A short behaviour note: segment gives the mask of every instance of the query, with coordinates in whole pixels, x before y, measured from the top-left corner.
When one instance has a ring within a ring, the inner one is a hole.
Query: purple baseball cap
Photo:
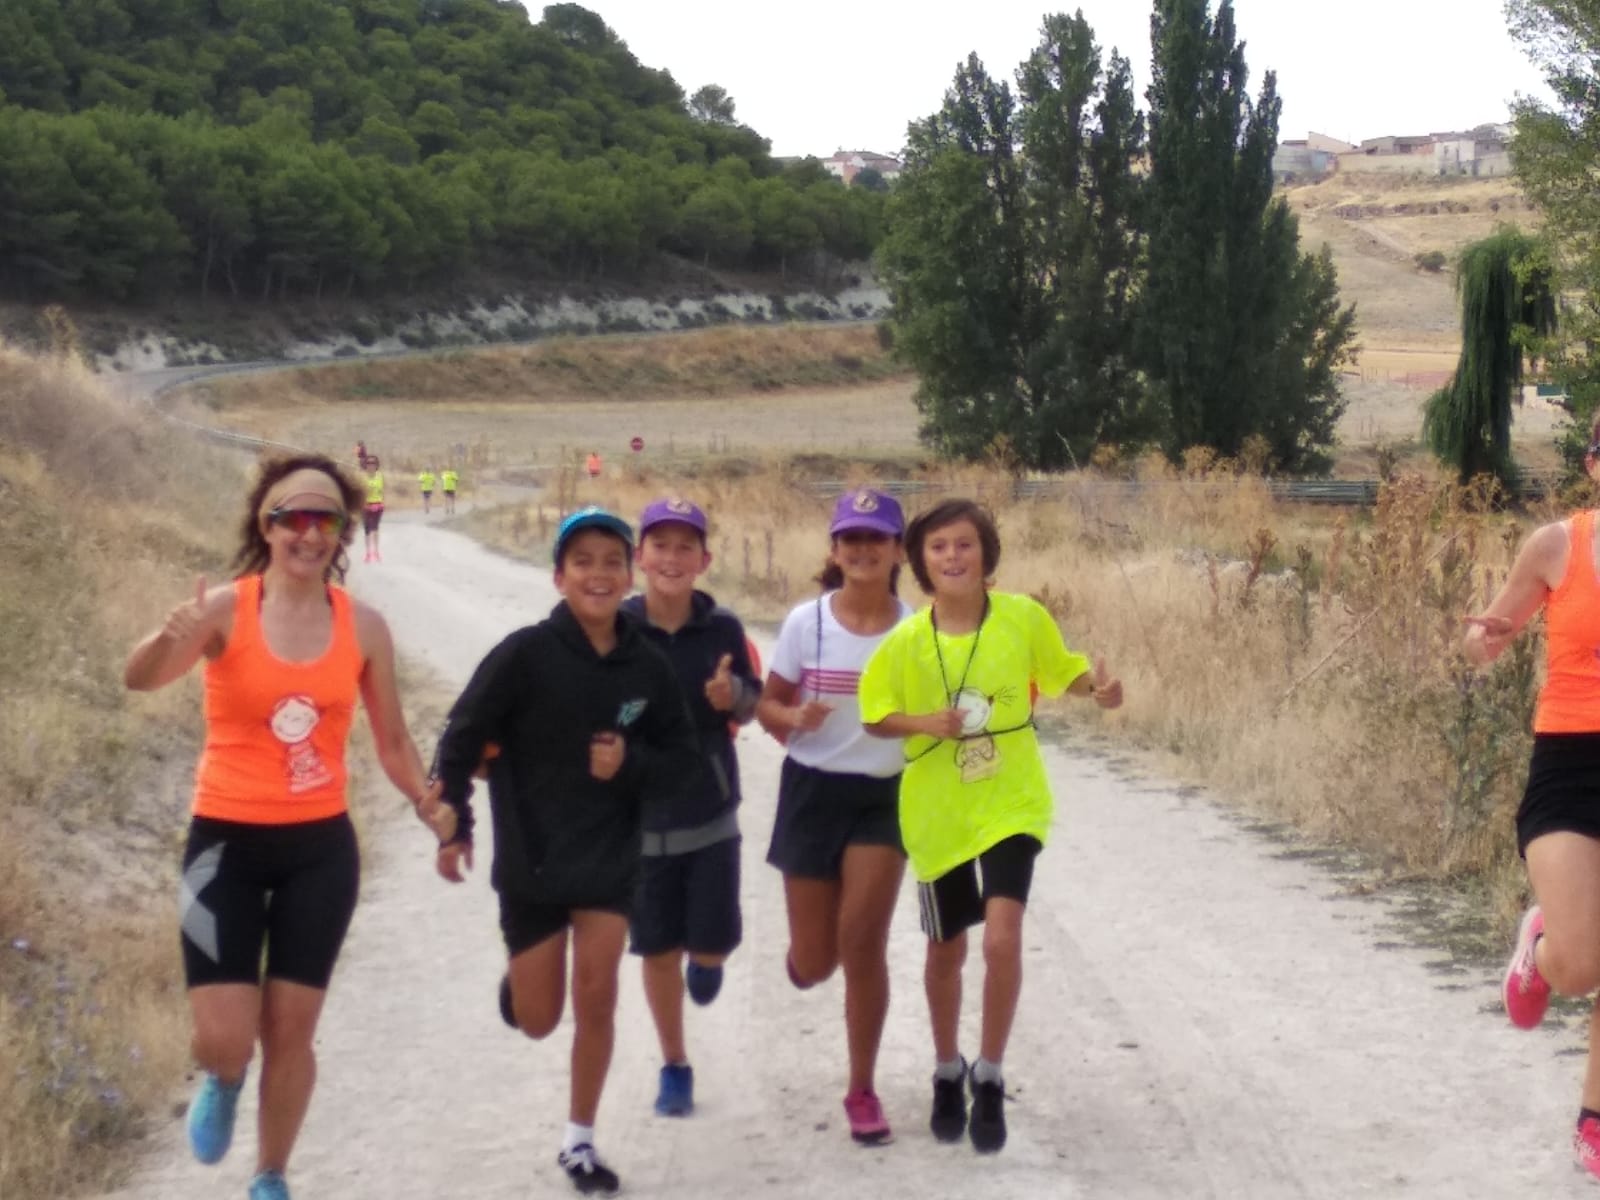
[[[645,508],[638,522],[638,529],[641,537],[651,528],[660,524],[671,522],[687,525],[696,530],[704,540],[708,532],[708,523],[704,512],[696,505],[680,497],[673,496],[655,500]]]
[[[871,489],[863,488],[842,494],[836,503],[829,533],[835,535],[852,529],[867,530],[898,538],[904,533],[904,520],[901,506],[893,496]]]

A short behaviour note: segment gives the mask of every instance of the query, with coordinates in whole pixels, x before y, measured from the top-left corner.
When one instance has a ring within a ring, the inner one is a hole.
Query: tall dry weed
[[[195,688],[175,688],[138,707],[129,703],[119,677],[129,644],[190,590],[194,573],[223,574],[227,531],[216,514],[243,494],[243,464],[172,433],[149,412],[112,399],[69,353],[38,359],[0,345],[0,632],[0,659],[8,663],[7,686],[0,698],[0,819],[9,832],[0,863],[0,1080],[0,1196],[48,1197],[103,1183],[115,1173],[122,1145],[171,1087],[185,1052],[169,882],[183,810],[179,762],[193,762]]]

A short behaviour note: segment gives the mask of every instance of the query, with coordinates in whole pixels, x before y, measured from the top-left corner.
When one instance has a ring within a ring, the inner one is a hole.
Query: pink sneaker
[[[1600,1178],[1600,1121],[1593,1117],[1586,1117],[1579,1122],[1573,1140],[1574,1149],[1579,1165],[1593,1175]]]
[[[847,1094],[844,1104],[852,1138],[859,1143],[870,1145],[884,1144],[892,1138],[890,1128],[884,1116],[880,1101],[872,1090],[863,1089]]]
[[[1528,910],[1521,923],[1516,949],[1506,971],[1503,987],[1503,1000],[1508,1017],[1515,1026],[1524,1029],[1535,1029],[1542,1021],[1550,1003],[1550,986],[1536,968],[1535,946],[1544,929],[1542,910],[1536,905]]]

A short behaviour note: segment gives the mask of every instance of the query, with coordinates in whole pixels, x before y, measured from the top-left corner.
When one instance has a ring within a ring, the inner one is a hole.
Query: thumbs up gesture
[[[1111,710],[1120,707],[1123,701],[1123,689],[1121,681],[1111,676],[1103,657],[1097,655],[1094,660],[1090,678],[1092,699],[1103,709]]]
[[[731,712],[735,706],[735,682],[732,672],[733,655],[724,653],[718,661],[714,673],[705,685],[705,695],[712,708],[720,712]]]
[[[197,640],[204,630],[208,589],[204,575],[197,577],[194,598],[177,606],[170,611],[163,626],[162,634],[171,642],[181,645],[187,645]]]

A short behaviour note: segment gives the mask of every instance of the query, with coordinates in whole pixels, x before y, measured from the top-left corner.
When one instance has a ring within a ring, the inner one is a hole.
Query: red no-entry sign
[[[634,436],[630,442],[630,447],[633,452],[639,452],[643,450],[644,446],[644,441],[642,437],[638,436]]]

